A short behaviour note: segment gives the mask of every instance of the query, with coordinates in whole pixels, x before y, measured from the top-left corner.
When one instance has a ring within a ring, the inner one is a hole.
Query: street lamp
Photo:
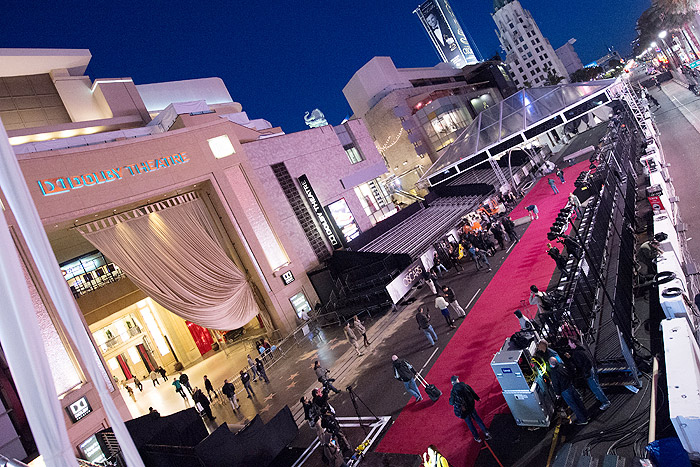
[[[667,33],[668,34],[666,30],[662,30],[658,35],[658,37],[662,39],[662,40],[666,38],[664,37],[667,37]]]
[[[676,66],[674,54],[673,50],[669,48],[666,42],[665,41],[666,36],[667,38],[668,33],[665,29],[658,34],[658,38],[660,38],[664,46],[664,55],[666,55],[669,61],[669,65],[673,68],[677,68]],[[666,54],[666,49],[668,49],[670,53]]]

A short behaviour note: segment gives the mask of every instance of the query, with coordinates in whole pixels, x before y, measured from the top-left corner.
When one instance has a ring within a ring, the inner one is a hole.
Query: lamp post
[[[664,55],[666,55],[669,61],[669,65],[670,65],[672,69],[677,69],[677,65],[675,62],[675,55],[672,49],[668,47],[667,43],[665,41],[666,36],[667,38],[668,33],[665,29],[658,34],[658,37],[662,42],[664,46],[663,51],[664,49]],[[666,49],[670,52],[667,54]]]

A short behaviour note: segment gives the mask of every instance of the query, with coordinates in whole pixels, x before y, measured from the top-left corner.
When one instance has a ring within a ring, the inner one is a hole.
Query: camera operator
[[[321,415],[321,426],[337,440],[339,448],[344,455],[351,450],[348,440],[342,431],[338,422],[334,415],[329,408]]]
[[[323,384],[325,391],[331,390],[335,392],[336,394],[342,392],[332,385],[332,383],[336,379],[328,378],[329,370],[321,366],[317,359],[314,363],[314,370],[317,376],[319,382]]]

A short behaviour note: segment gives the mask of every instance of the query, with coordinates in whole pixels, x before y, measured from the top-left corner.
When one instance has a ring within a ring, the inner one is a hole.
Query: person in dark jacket
[[[562,278],[568,275],[566,267],[567,262],[567,258],[565,256],[561,255],[559,250],[550,243],[547,243],[547,253],[555,262],[557,266],[560,271]]]
[[[321,426],[338,441],[338,446],[343,453],[350,451],[350,445],[339,424],[333,413],[328,408],[325,413],[321,417]]]
[[[213,401],[211,394],[213,392],[215,397],[218,398],[218,395],[214,389],[212,384],[211,382],[205,374],[204,377],[204,383],[205,389],[207,392],[207,396],[209,397],[210,401]]]
[[[194,393],[190,384],[188,375],[184,374],[185,373],[180,372],[179,380],[182,385],[186,388],[190,394],[191,395]]]
[[[214,420],[215,418],[212,413],[209,400],[199,388],[195,387],[194,393],[192,397],[195,403],[199,403],[201,405],[203,412],[207,415],[210,420]]]
[[[420,330],[424,333],[429,342],[430,342],[431,346],[435,346],[438,340],[438,338],[430,322],[431,318],[429,313],[425,311],[424,307],[419,307],[416,315],[416,319]]]
[[[226,378],[222,387],[222,393],[228,397],[231,403],[233,410],[235,411],[240,408],[236,394],[235,386],[230,382]]]
[[[266,373],[263,362],[259,359],[261,358],[256,358],[255,360],[256,364],[255,366],[258,374],[265,382],[265,383],[269,384],[269,380],[266,374]]]
[[[451,377],[452,388],[449,400],[449,404],[453,406],[455,415],[460,418],[464,419],[476,442],[481,443],[482,441],[474,425],[474,421],[480,426],[486,439],[491,439],[491,436],[475,409],[475,401],[481,400],[474,390],[467,384],[459,381],[458,376],[455,375]]]
[[[571,364],[574,370],[575,374],[585,380],[589,388],[594,395],[601,403],[600,410],[603,411],[610,407],[611,403],[603,391],[598,381],[597,374],[593,367],[592,361],[584,348],[577,346],[575,349],[566,351],[563,355]]]
[[[239,375],[240,373],[240,378],[241,382],[246,390],[248,398],[252,398],[253,395],[255,395],[250,383],[250,375],[244,370],[240,370]]]
[[[497,241],[501,249],[501,250],[505,250],[505,240],[504,233],[499,224],[497,222],[492,225],[491,230],[495,240]]]
[[[161,366],[159,366],[157,370],[157,372],[161,375],[164,380],[165,381],[169,380],[168,379],[166,370]]]
[[[578,392],[573,385],[571,375],[564,365],[558,361],[556,357],[550,357],[549,360],[550,371],[549,371],[552,388],[556,395],[561,396],[573,412],[576,418],[575,423],[578,425],[586,425],[588,422],[588,415],[584,404]]]
[[[410,394],[415,397],[417,402],[422,401],[423,399],[415,380],[416,370],[404,359],[400,359],[395,355],[392,356],[394,375],[395,379],[402,381],[407,391]]]
[[[462,318],[466,317],[466,313],[457,300],[454,291],[449,287],[445,285],[442,289],[444,296],[446,300],[455,311],[458,318]]]
[[[511,242],[519,242],[519,237],[515,229],[515,224],[509,216],[502,220],[502,224]]]

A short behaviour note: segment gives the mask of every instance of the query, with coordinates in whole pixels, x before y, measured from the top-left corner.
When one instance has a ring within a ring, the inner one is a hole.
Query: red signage
[[[665,209],[661,200],[659,196],[648,196],[648,200],[654,212],[660,211],[664,211]]]

